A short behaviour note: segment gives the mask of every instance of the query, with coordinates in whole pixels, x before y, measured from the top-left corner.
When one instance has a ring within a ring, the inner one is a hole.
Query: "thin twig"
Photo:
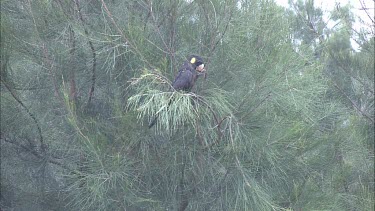
[[[216,115],[216,114],[211,106],[201,97],[200,96],[193,93],[190,94],[193,96],[199,101],[205,104],[207,107],[211,112],[214,118],[216,124],[218,136],[218,140],[216,140],[216,142],[217,144],[223,135],[222,132],[220,128],[219,121]]]
[[[43,53],[43,58],[45,63],[49,65],[45,68],[49,71],[51,77],[54,88],[54,94],[56,98],[60,101],[64,108],[65,105],[63,97],[60,94],[56,78],[56,73],[54,70],[54,64],[49,56],[48,47],[47,49],[46,45],[42,39],[38,29],[34,15],[31,4],[31,0],[29,0],[30,13],[32,18],[36,34],[37,34],[37,37],[42,44],[41,45],[41,49]]]
[[[368,119],[373,123],[374,123],[374,119],[372,118],[358,107],[357,104],[344,92],[333,80],[333,84],[345,98],[349,100],[352,105],[354,109],[361,113],[362,115]]]
[[[14,145],[30,153],[39,159],[45,160],[46,159],[48,160],[46,161],[52,164],[57,165],[73,173],[75,173],[75,171],[66,165],[58,161],[53,158],[49,157],[47,157],[44,155],[40,154],[32,148],[26,146],[18,142],[11,140],[8,139],[2,136],[1,135],[0,139],[6,142]]]
[[[147,1],[148,3],[149,11],[155,26],[157,32],[159,36],[165,47],[170,55],[172,55],[171,50],[165,41],[160,31],[160,29],[158,25],[157,27],[157,23],[153,10],[152,1]]]
[[[125,41],[126,46],[127,45],[135,51],[140,57],[148,66],[153,67],[145,58],[142,53],[138,50],[135,44],[131,43],[129,39],[127,37],[119,27],[113,17],[113,16],[109,10],[104,0],[101,0],[102,4],[103,7],[106,13],[109,17],[112,23],[115,27],[118,32]]]
[[[375,19],[369,14],[368,9],[370,8],[367,8],[364,1],[363,0],[359,0],[360,4],[361,4],[362,10],[364,10],[369,19],[371,20],[372,24],[375,24]]]
[[[344,65],[336,58],[335,53],[334,53],[331,51],[329,51],[329,54],[339,67],[352,78],[359,82],[363,87],[365,89],[371,93],[373,96],[374,92],[374,91],[370,89],[368,84],[367,84],[358,77],[354,75],[351,74],[349,69]]]
[[[262,104],[271,96],[271,92],[272,91],[268,92],[266,96],[255,106],[246,114],[242,116],[240,120],[242,121],[242,119],[243,119],[249,115]]]

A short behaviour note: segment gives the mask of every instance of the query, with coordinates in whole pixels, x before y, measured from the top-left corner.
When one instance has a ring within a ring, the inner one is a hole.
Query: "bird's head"
[[[188,61],[189,61],[196,71],[200,72],[204,72],[205,70],[204,65],[205,67],[203,59],[199,56],[195,55],[192,55],[188,57]]]

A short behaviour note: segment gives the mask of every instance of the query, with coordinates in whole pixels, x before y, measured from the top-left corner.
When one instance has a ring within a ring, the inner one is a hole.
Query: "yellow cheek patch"
[[[196,58],[194,56],[190,61],[190,63],[194,64],[196,62]]]

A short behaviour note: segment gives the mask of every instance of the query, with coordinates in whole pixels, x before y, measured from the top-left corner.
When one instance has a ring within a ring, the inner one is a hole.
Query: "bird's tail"
[[[149,123],[148,127],[150,128],[154,126],[157,121],[159,114],[159,112],[157,113],[156,114],[152,121]],[[170,99],[167,106],[166,111],[168,111],[170,106],[173,101],[174,100]]]
[[[158,116],[157,114],[149,124],[148,127],[150,128],[154,126],[157,121],[158,117]]]

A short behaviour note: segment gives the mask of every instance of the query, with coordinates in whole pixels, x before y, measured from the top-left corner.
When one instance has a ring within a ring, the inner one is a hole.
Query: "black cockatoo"
[[[183,63],[179,70],[178,74],[175,79],[172,85],[175,90],[179,90],[190,91],[193,87],[199,75],[203,74],[204,70],[205,72],[203,59],[200,56],[192,55],[188,57],[188,60]]]
[[[179,69],[179,71],[172,85],[173,88],[178,91],[179,90],[190,91],[193,87],[199,75],[203,74],[205,70],[204,66],[204,62],[202,58],[200,56],[194,55],[190,55],[187,59],[182,65]],[[155,124],[158,116],[156,115],[152,121],[150,122],[149,127],[150,128]],[[170,101],[168,106],[168,108],[171,103]]]

